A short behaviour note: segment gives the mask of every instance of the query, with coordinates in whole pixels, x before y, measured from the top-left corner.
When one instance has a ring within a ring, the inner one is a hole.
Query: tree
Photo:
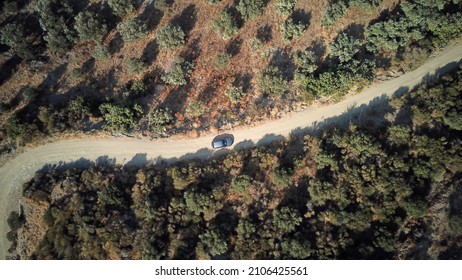
[[[213,61],[214,67],[218,70],[222,70],[228,65],[231,58],[231,55],[225,52],[219,52],[215,57]]]
[[[243,19],[246,21],[253,18],[260,16],[263,10],[264,4],[263,0],[240,0],[237,9],[241,14]]]
[[[192,72],[194,67],[193,66],[190,62],[186,61],[182,58],[181,57],[177,57],[174,61],[174,62],[170,70],[164,74],[161,78],[163,81],[169,84],[176,85],[186,85],[188,81],[188,79]]]
[[[227,40],[233,36],[238,32],[238,28],[236,23],[233,17],[229,12],[225,10],[220,14],[220,18],[218,19],[213,19],[212,21],[212,25],[216,33],[223,39]]]
[[[163,109],[164,108],[154,107],[149,110],[147,117],[148,121],[148,125],[150,129],[157,133],[161,133],[165,132],[165,127],[171,123],[172,123],[173,119],[173,115],[171,111],[167,108]]]
[[[245,96],[245,92],[243,91],[242,87],[238,87],[233,85],[229,85],[225,92],[225,94],[229,99],[232,104],[235,104],[239,103],[242,98],[243,97]]]
[[[297,210],[288,207],[284,207],[279,210],[274,210],[273,213],[273,218],[272,222],[274,226],[277,230],[283,234],[285,233],[289,233],[295,230],[297,226],[301,223],[302,219],[300,215]]]
[[[97,44],[97,45],[92,56],[97,60],[107,60],[111,58],[111,55],[107,47],[102,44]]]
[[[134,128],[138,120],[141,116],[143,112],[142,108],[136,104],[131,108],[120,105],[116,105],[109,103],[105,103],[101,105],[100,104],[99,109],[104,118],[107,123],[104,128],[114,131],[118,131],[125,132],[130,129]]]
[[[48,48],[53,51],[62,52],[68,50],[73,44],[76,38],[76,33],[73,26],[74,11],[68,0],[39,0],[37,4],[37,8],[39,16],[39,22],[41,27],[45,32],[44,39],[47,43]]]
[[[172,50],[178,48],[179,48],[184,45],[185,41],[185,34],[181,28],[180,26],[174,25],[170,23],[159,29],[157,33],[157,41],[160,46],[168,50]]]
[[[270,66],[263,70],[261,74],[257,84],[261,91],[265,94],[271,97],[280,97],[289,90],[289,85],[288,81],[284,78],[282,74],[275,66]]]
[[[411,28],[409,22],[405,19],[400,20],[391,20],[383,22],[378,22],[374,24],[369,26],[365,31],[366,43],[366,49],[369,51],[374,53],[378,51],[383,50],[396,51],[400,47],[407,45],[409,41],[413,40],[417,40],[423,37],[419,30]]]
[[[131,42],[135,40],[139,39],[143,37],[147,34],[147,29],[146,24],[138,19],[132,18],[118,24],[117,28],[121,35],[123,40],[126,42]]]
[[[281,26],[281,32],[283,40],[287,43],[288,43],[295,38],[300,37],[304,31],[305,31],[306,27],[303,23],[296,23],[294,22],[292,17],[288,17]]]
[[[343,0],[339,0],[339,1],[334,3],[329,6],[320,23],[324,26],[332,26],[339,18],[343,16],[347,9],[347,7],[344,2]]]
[[[201,243],[206,249],[206,250],[209,254],[213,256],[217,256],[223,254],[228,250],[228,246],[227,242],[223,238],[217,230],[207,230],[206,232],[198,236],[200,237]]]
[[[131,0],[108,0],[108,3],[111,8],[112,9],[114,14],[122,17],[134,11],[133,1]]]
[[[231,181],[230,188],[231,191],[236,193],[240,195],[242,195],[246,193],[251,184],[251,178],[247,175],[239,175],[239,176],[235,178]]]
[[[128,72],[133,75],[136,74],[143,72],[145,65],[143,61],[142,62],[140,58],[132,57],[128,59],[126,63],[127,65]]]
[[[101,42],[103,38],[107,32],[107,25],[103,23],[102,19],[100,17],[97,13],[88,11],[83,11],[78,14],[75,19],[75,28],[79,36],[80,41],[89,41],[93,40],[97,42],[97,43]]]
[[[0,43],[4,44],[10,47],[12,52],[16,53],[20,57],[24,59],[29,60],[35,58],[33,50],[31,47],[32,44],[31,39],[26,33],[24,26],[19,24],[13,23],[9,23],[5,25],[0,29]]]
[[[330,50],[332,56],[336,57],[340,60],[341,64],[349,61],[352,60],[355,54],[358,53],[360,46],[360,42],[356,39],[350,36],[349,36],[342,32],[337,38],[334,43],[329,46]]]
[[[276,0],[274,5],[277,12],[282,15],[288,16],[292,14],[294,7],[297,1],[298,0]]]
[[[198,101],[193,101],[189,103],[185,111],[186,116],[192,118],[196,118],[202,115],[205,111],[205,106],[202,102]]]

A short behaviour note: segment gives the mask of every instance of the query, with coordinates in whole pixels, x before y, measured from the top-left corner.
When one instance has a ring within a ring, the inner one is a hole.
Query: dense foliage
[[[448,258],[445,249],[457,248],[462,226],[460,175],[462,168],[461,130],[462,70],[444,77],[433,86],[427,86],[390,101],[387,115],[381,121],[351,124],[347,127],[335,126],[325,130],[322,136],[309,135],[286,142],[234,152],[209,162],[184,162],[166,166],[161,165],[142,167],[96,165],[90,168],[38,173],[35,179],[25,185],[23,194],[26,198],[49,206],[44,218],[49,228],[31,258],[98,259],[110,258],[133,259],[194,259],[201,258],[264,259],[374,259],[413,258]],[[441,247],[436,252],[421,244]]]

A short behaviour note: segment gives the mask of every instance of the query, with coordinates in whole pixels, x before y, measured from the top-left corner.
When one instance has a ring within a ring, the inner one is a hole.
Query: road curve
[[[195,139],[183,140],[152,141],[133,139],[73,140],[64,140],[29,149],[6,163],[0,170],[0,259],[4,259],[9,245],[6,239],[7,225],[6,220],[10,211],[18,209],[18,202],[21,186],[26,182],[31,179],[35,172],[47,164],[54,164],[65,162],[72,162],[83,158],[94,161],[103,156],[115,159],[117,163],[124,163],[144,157],[135,157],[142,153],[147,159],[170,158],[178,158],[191,153],[196,157],[208,157],[210,153],[209,148],[214,136],[207,136]],[[436,74],[440,75],[455,68],[462,59],[462,43],[457,43],[440,52],[416,70],[405,74],[395,79],[378,84],[364,90],[359,94],[351,96],[336,104],[320,108],[309,108],[303,111],[295,113],[278,120],[272,121],[250,128],[239,128],[226,132],[234,135],[235,143],[243,146],[250,141],[256,143],[262,139],[269,142],[272,138],[267,135],[289,135],[293,130],[310,126],[316,122],[342,114],[350,108],[368,103],[374,99],[384,95],[389,97],[399,90],[406,88],[411,89],[422,82],[425,78]]]

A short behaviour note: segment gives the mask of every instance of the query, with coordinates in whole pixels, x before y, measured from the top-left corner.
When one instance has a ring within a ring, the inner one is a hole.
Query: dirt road
[[[10,211],[18,209],[18,200],[22,184],[32,178],[33,174],[47,164],[54,164],[62,162],[71,162],[81,159],[94,161],[102,157],[114,158],[117,163],[126,163],[130,162],[140,164],[148,159],[155,161],[160,158],[168,159],[183,157],[181,156],[208,158],[211,154],[210,148],[214,135],[190,140],[146,141],[134,139],[82,140],[69,140],[56,142],[28,150],[5,164],[0,170],[0,259],[5,259],[8,243],[5,237],[8,229],[6,222],[7,216]],[[226,132],[234,135],[235,141],[235,147],[245,147],[257,143],[268,142],[289,134],[295,129],[308,127],[325,119],[340,115],[352,107],[367,104],[376,98],[392,96],[395,92],[404,91],[412,88],[433,75],[440,75],[456,67],[462,59],[462,42],[451,46],[414,71],[405,74],[395,79],[375,85],[336,104],[320,108],[310,108],[275,121],[268,122],[252,128],[241,128]]]

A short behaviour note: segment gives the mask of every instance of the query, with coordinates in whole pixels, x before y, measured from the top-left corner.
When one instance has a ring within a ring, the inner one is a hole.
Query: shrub
[[[260,89],[263,93],[263,94],[267,95],[271,97],[278,97],[282,96],[285,92],[289,90],[289,82],[285,79],[280,71],[274,66],[270,66],[263,70],[257,84]]]
[[[127,20],[118,24],[117,27],[121,35],[123,40],[126,42],[130,42],[139,39],[143,37],[147,34],[147,28],[145,24],[141,21],[137,19],[133,18],[128,20]]]
[[[148,90],[148,88],[146,84],[143,80],[137,80],[130,84],[128,88],[129,92],[129,95],[136,96],[138,97],[146,94]]]
[[[283,40],[287,43],[288,43],[293,39],[302,35],[303,32],[305,31],[306,27],[303,23],[294,23],[293,19],[290,17],[288,17],[281,26],[281,33]]]
[[[131,0],[108,0],[108,3],[112,10],[115,15],[120,16],[124,16],[134,11],[133,1]]]
[[[347,7],[343,1],[344,0],[341,0],[329,6],[320,23],[324,26],[332,26],[339,18],[343,16],[347,9]]]
[[[134,74],[138,74],[144,71],[145,65],[143,61],[141,61],[141,59],[134,57],[132,57],[128,59],[126,64],[127,66],[128,72],[133,75]]]
[[[235,35],[238,31],[238,28],[236,23],[233,17],[229,12],[225,11],[224,10],[221,14],[219,19],[213,19],[212,21],[212,25],[216,33],[222,38],[226,40],[230,38]]]
[[[246,21],[252,18],[254,18],[260,16],[263,10],[264,4],[263,0],[240,0],[237,9],[241,14],[243,19]]]
[[[184,45],[185,41],[185,34],[181,28],[182,27],[171,24],[168,24],[163,27],[157,32],[157,39],[158,43],[161,47],[166,49],[171,50],[178,48]]]
[[[80,41],[89,41],[93,40],[100,43],[107,32],[107,25],[103,23],[102,19],[96,13],[88,11],[84,11],[79,13],[76,17],[74,26],[79,36]]]
[[[13,116],[9,118],[5,125],[6,134],[8,139],[11,141],[15,141],[22,137],[27,131],[27,125],[21,122],[21,120],[15,115],[13,115]]]
[[[136,124],[138,120],[143,113],[142,108],[136,103],[132,108],[114,104],[108,103],[104,103],[99,106],[99,109],[104,118],[107,123],[104,127],[105,128],[112,131],[119,131],[124,132],[128,130],[133,128]]]
[[[95,48],[94,52],[92,56],[97,60],[107,60],[111,58],[111,55],[107,47],[101,44],[98,44]]]
[[[160,133],[165,132],[165,127],[171,123],[172,123],[173,119],[173,115],[171,111],[167,108],[163,109],[164,108],[152,107],[148,113],[147,117],[148,125],[150,129],[157,133]]]
[[[189,104],[187,107],[185,112],[187,117],[191,118],[195,118],[201,116],[205,111],[205,106],[202,102],[198,101],[194,101],[190,103]]]
[[[339,59],[341,63],[350,61],[353,57],[359,50],[360,46],[360,41],[350,36],[348,36],[344,33],[340,33],[336,40],[329,46],[330,50],[332,56],[336,57]]]
[[[276,0],[275,5],[276,11],[280,14],[287,16],[291,15],[293,11],[295,5],[297,1],[298,0]]]
[[[228,97],[232,104],[234,104],[239,103],[242,98],[245,94],[242,88],[243,87],[238,87],[231,85],[230,84],[225,92],[225,95]]]
[[[213,62],[215,69],[219,70],[223,70],[229,63],[231,57],[228,53],[222,52],[218,54],[217,54],[214,59]]]
[[[84,117],[89,115],[90,111],[88,106],[86,105],[84,100],[82,96],[79,96],[69,101],[68,105],[66,107],[66,114],[71,125],[76,123],[83,119]]]
[[[182,58],[178,57],[179,58],[176,58],[173,65],[171,69],[162,76],[161,79],[165,82],[169,84],[176,85],[186,85],[188,81],[188,79],[192,72],[194,67],[193,66],[190,62],[186,61]]]

